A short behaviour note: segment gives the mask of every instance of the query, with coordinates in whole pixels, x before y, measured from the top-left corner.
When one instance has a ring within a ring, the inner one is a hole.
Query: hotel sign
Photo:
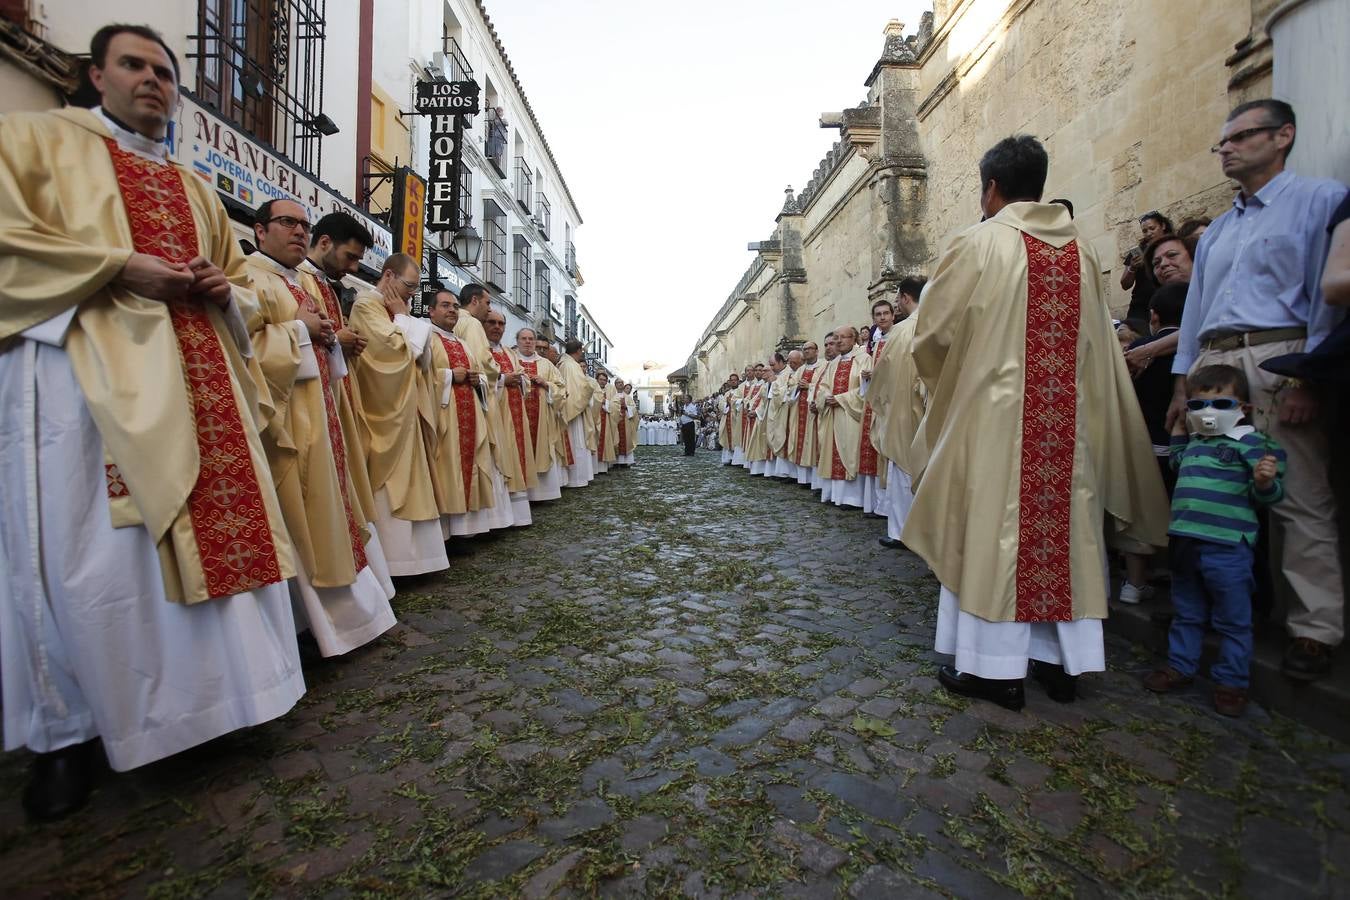
[[[465,123],[465,117],[479,112],[479,85],[472,81],[453,82],[437,79],[418,83],[415,107],[417,113],[431,117],[431,134],[428,160],[430,173],[426,211],[426,229],[433,232],[454,231],[460,224],[458,220],[460,181]]]
[[[335,191],[305,173],[284,157],[265,147],[194,100],[184,91],[180,109],[171,138],[172,152],[176,160],[237,205],[252,209],[271,199],[291,199],[305,207],[312,222],[333,210],[349,213],[371,231],[375,242],[363,259],[363,264],[378,272],[392,251],[393,237],[389,229],[372,219]]]

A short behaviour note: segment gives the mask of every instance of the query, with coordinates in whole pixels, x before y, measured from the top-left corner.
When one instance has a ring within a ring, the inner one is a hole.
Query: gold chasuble
[[[745,419],[746,445],[746,460],[752,462],[762,462],[770,457],[767,435],[768,403],[768,382],[757,381],[747,402]]]
[[[804,365],[794,373],[789,381],[789,407],[787,445],[788,458],[796,465],[809,468],[813,467],[816,455],[816,440],[815,411],[810,399],[811,389],[819,367],[815,365]]]
[[[364,351],[350,363],[355,383],[354,396],[362,432],[371,489],[375,492],[386,488],[393,518],[414,522],[435,520],[439,518],[422,431],[425,401],[418,375],[419,362],[410,343],[391,318],[379,293],[367,291],[359,296],[352,307],[349,326],[369,340]]]
[[[351,584],[366,565],[364,544],[368,539],[353,513],[354,497],[349,484],[347,454],[329,371],[329,354],[323,347],[311,343],[306,327],[296,319],[301,308],[317,312],[319,303],[298,286],[298,273],[290,271],[297,284],[288,279],[279,265],[259,253],[248,258],[248,266],[259,302],[257,312],[248,322],[256,355],[275,409],[264,430],[264,442],[286,524],[305,573],[315,587],[337,587]]]
[[[633,454],[637,445],[639,418],[637,413],[635,397],[630,393],[616,393],[617,405],[616,415],[618,432],[616,446],[616,451],[620,456]]]
[[[874,412],[872,439],[874,445],[883,458],[893,461],[897,467],[908,475],[914,475],[911,447],[924,413],[923,389],[915,371],[911,346],[919,316],[916,312],[893,327],[888,337],[888,351],[877,360],[869,387],[868,398]]]
[[[525,398],[525,409],[530,433],[533,438],[536,472],[547,473],[556,464],[569,465],[565,428],[560,429],[556,410],[565,402],[567,389],[560,372],[549,360],[539,356],[526,360],[517,353],[516,360],[526,377],[539,376],[547,382],[547,387],[542,388],[531,385]]]
[[[790,390],[789,385],[794,373],[789,367],[785,367],[773,381],[766,430],[770,456],[774,458],[784,456],[787,437],[789,405],[787,399]]]
[[[503,446],[498,459],[510,492],[514,493],[538,486],[538,470],[536,466],[534,443],[526,411],[526,397],[533,387],[525,379],[519,384],[515,386],[500,386],[496,392],[499,419],[503,428]],[[522,373],[514,352],[499,345],[490,351],[500,372],[505,375]]]
[[[594,391],[598,389],[598,385],[587,377],[580,364],[570,355],[564,354],[559,357],[558,368],[566,390],[566,395],[562,403],[558,408],[569,457],[568,465],[574,465],[576,456],[587,451],[589,446],[578,447],[573,445],[567,426],[579,416],[584,416],[591,408]],[[587,434],[584,424],[584,418],[582,434]]]
[[[433,326],[431,350],[432,358],[432,377],[428,378],[434,407],[437,411],[436,428],[429,447],[433,481],[438,507],[443,515],[460,515],[493,506],[492,481],[493,466],[486,409],[475,387],[481,390],[480,373],[463,342],[453,335]],[[457,384],[452,381],[455,367],[468,370],[467,380]]]
[[[616,447],[618,440],[617,414],[618,406],[614,385],[611,381],[603,387],[602,398],[597,426],[598,458],[601,463],[613,463],[616,459]]]
[[[878,338],[870,355],[870,361],[865,371],[868,377],[868,396],[864,401],[861,416],[861,425],[859,474],[865,476],[879,476],[884,487],[886,467],[884,457],[879,457],[873,434],[875,415],[871,398],[873,371],[882,357],[890,335],[886,334]],[[894,334],[894,325],[890,333]]]
[[[734,409],[733,396],[734,392],[731,388],[721,394],[718,399],[719,419],[719,443],[724,450],[729,452],[734,448],[733,439],[734,430],[733,423],[733,413]]]
[[[861,425],[863,402],[859,394],[863,367],[870,365],[870,357],[856,349],[837,357],[827,365],[817,395],[816,404],[819,422],[819,453],[817,465],[823,476],[832,481],[854,481],[859,473],[861,442]],[[826,396],[833,396],[839,403],[838,408],[825,405]]]
[[[1151,445],[1100,287],[1099,264],[1090,246],[1080,244],[1067,211],[1059,205],[1017,202],[957,236],[940,260],[919,312],[913,346],[915,366],[930,396],[916,450],[915,500],[901,539],[929,563],[942,585],[959,597],[961,610],[992,622],[1059,622],[1107,616],[1103,516],[1114,530],[1153,545],[1165,545],[1169,510]]]
[[[199,254],[214,262],[232,282],[236,309],[246,318],[256,303],[225,211],[211,187],[174,164],[155,164],[119,147],[98,117],[88,110],[67,109],[51,113],[7,115],[0,134],[0,341],[75,308],[64,346],[103,444],[113,527],[144,526],[157,543],[167,597],[187,604],[241,593],[294,576],[293,556],[259,434],[263,413],[271,415],[270,397],[258,395],[246,333],[217,307],[189,297],[167,303],[138,296],[113,282],[135,251],[184,265]]]
[[[586,380],[591,389],[590,400],[584,411],[584,423],[587,444],[587,448],[593,452],[597,450],[598,442],[598,424],[599,410],[603,402],[603,390],[596,379],[590,376],[586,376]]]
[[[349,484],[357,502],[353,512],[360,524],[374,522],[375,507],[365,460],[366,456],[356,415],[354,397],[354,382],[349,370],[338,377],[335,372],[332,389],[347,456]],[[300,266],[300,284],[308,294],[322,298],[324,309],[336,332],[346,327],[347,323],[336,294],[323,275],[306,259]]]

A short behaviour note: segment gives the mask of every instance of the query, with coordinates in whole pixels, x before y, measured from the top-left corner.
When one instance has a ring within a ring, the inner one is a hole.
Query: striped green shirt
[[[1256,543],[1258,528],[1255,506],[1272,504],[1283,498],[1282,479],[1285,473],[1286,453],[1271,438],[1254,430],[1239,428],[1227,435],[1211,437],[1173,435],[1170,450],[1171,463],[1178,475],[1172,503],[1169,534],[1231,545]],[[1277,459],[1277,476],[1267,491],[1259,492],[1254,485],[1253,470],[1266,454]]]

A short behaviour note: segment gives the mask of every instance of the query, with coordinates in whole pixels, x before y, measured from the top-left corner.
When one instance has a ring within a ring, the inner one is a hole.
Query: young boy
[[[1252,640],[1253,549],[1259,528],[1253,506],[1273,504],[1281,499],[1285,454],[1270,438],[1239,422],[1250,412],[1248,383],[1243,371],[1223,364],[1202,367],[1187,377],[1188,413],[1172,428],[1171,461],[1177,472],[1170,528],[1173,567],[1172,596],[1175,613],[1169,635],[1169,665],[1145,677],[1143,686],[1160,694],[1190,684],[1198,667],[1206,624],[1211,623],[1220,637],[1219,655],[1209,673],[1216,683],[1213,700],[1216,711],[1226,716],[1240,716],[1246,707]]]

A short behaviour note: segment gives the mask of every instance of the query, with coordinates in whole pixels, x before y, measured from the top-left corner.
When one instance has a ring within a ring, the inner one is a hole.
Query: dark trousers
[[[680,424],[681,435],[684,446],[684,455],[689,456],[695,455],[696,430],[694,422]]]
[[[1220,637],[1219,654],[1209,674],[1220,685],[1247,688],[1253,643],[1252,624],[1253,548],[1247,544],[1229,545],[1188,538],[1172,538],[1172,600],[1175,611],[1169,634],[1169,665],[1185,676],[1193,676],[1198,668],[1206,626],[1210,624]]]

